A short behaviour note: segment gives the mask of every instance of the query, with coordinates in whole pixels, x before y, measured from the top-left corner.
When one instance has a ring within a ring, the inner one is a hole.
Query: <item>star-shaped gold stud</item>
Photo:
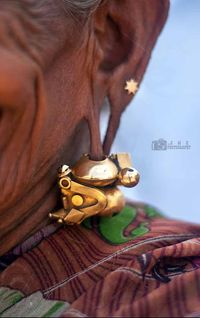
[[[138,83],[133,79],[129,79],[131,80],[126,81],[126,86],[123,88],[128,91],[128,94],[135,94],[138,89]]]

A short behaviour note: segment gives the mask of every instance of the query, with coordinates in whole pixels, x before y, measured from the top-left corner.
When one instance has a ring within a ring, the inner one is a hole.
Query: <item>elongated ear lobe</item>
[[[166,20],[169,7],[169,0],[107,0],[97,11],[95,17],[95,32],[99,48],[102,52],[102,59],[99,65],[99,79],[101,87],[103,86],[107,94],[110,103],[111,111],[109,123],[104,143],[104,153],[109,153],[111,145],[115,136],[119,123],[121,114],[133,96],[129,94],[124,89],[127,80],[132,78],[140,84],[151,55],[152,48],[154,47],[156,40]]]

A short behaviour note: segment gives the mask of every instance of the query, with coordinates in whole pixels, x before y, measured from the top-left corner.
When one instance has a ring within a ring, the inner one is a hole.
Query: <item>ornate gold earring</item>
[[[126,187],[134,187],[139,181],[139,173],[132,167],[131,162],[130,155],[126,153],[121,153],[119,154],[113,154],[100,161],[91,160],[88,154],[82,156],[76,164],[72,168],[64,164],[58,171],[58,184],[61,191],[61,195],[63,206],[59,211],[50,213],[49,217],[62,224],[80,224],[85,219],[94,215],[107,216],[121,211],[125,204],[123,193],[117,188],[117,185],[122,185]]]
[[[124,89],[128,91],[128,94],[132,94],[134,95],[138,89],[138,82],[137,82],[133,79],[129,79],[131,80],[126,81],[126,85],[125,85]]]

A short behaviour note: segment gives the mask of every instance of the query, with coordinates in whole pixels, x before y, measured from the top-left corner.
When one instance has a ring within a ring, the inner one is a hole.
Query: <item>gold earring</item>
[[[80,224],[85,219],[94,215],[107,216],[121,211],[125,204],[125,200],[123,194],[117,187],[117,185],[122,185],[126,187],[134,187],[139,181],[139,173],[132,167],[131,162],[130,155],[126,153],[119,154],[113,154],[100,161],[93,161],[88,154],[82,156],[76,164],[71,168],[64,164],[58,171],[58,183],[61,193],[63,208],[56,212],[49,213],[49,217],[62,224]]]
[[[132,94],[134,95],[138,89],[138,82],[137,82],[133,79],[129,79],[131,80],[126,81],[126,86],[123,88],[128,91],[128,94]]]

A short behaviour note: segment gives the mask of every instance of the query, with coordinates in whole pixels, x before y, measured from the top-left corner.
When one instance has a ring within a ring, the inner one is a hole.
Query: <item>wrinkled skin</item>
[[[0,256],[25,239],[37,230],[48,223],[48,212],[58,206],[58,196],[56,184],[56,168],[64,163],[71,164],[84,152],[90,152],[93,159],[100,159],[104,153],[108,153],[118,126],[121,113],[132,98],[123,88],[126,80],[132,78],[140,82],[150,57],[151,51],[166,19],[168,8],[168,0],[110,0],[103,2],[97,10],[86,17],[70,14],[62,1],[46,0],[0,0],[0,188],[1,192],[0,201]],[[100,140],[99,125],[99,115],[105,96],[110,100],[111,115],[103,150]]]

